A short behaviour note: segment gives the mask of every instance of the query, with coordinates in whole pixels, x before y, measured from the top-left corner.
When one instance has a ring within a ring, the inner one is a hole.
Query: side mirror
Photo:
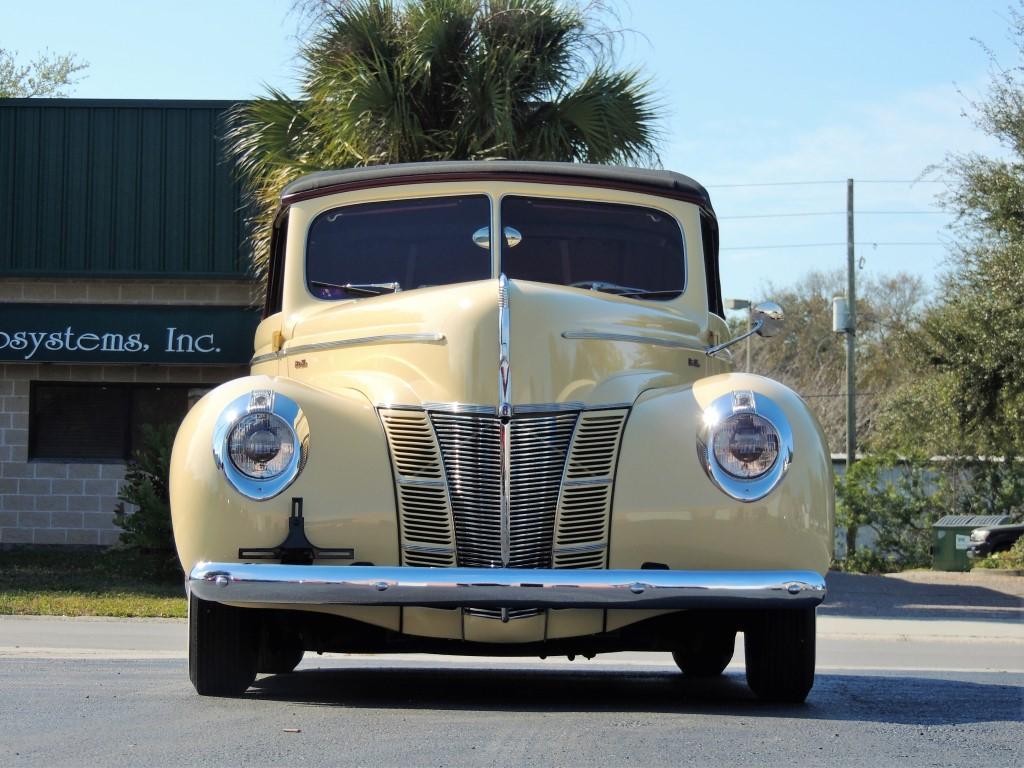
[[[784,317],[783,309],[777,304],[773,302],[763,302],[750,308],[750,330],[723,343],[708,347],[704,350],[707,355],[713,355],[755,334],[768,339],[778,334],[782,329]]]
[[[780,305],[774,302],[763,302],[751,307],[751,323],[757,328],[756,332],[760,337],[770,338],[778,334],[782,329],[784,318],[784,312]]]

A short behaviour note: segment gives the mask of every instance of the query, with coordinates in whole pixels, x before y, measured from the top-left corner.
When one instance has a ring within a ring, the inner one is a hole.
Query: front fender
[[[354,547],[356,561],[385,565],[398,565],[398,534],[393,482],[384,434],[374,408],[362,394],[353,390],[326,392],[287,378],[251,376],[229,381],[210,392],[192,408],[179,429],[172,454],[170,473],[170,498],[174,534],[179,557],[186,574],[200,561],[238,562],[239,547],[275,547],[287,536],[291,497],[304,497],[305,531],[313,544],[322,548]],[[292,398],[305,413],[309,427],[309,452],[307,464],[294,483],[273,499],[257,502],[238,493],[215,464],[212,451],[213,430],[219,414],[234,399],[255,389],[271,389]]]
[[[634,404],[624,433],[617,474],[611,526],[609,568],[640,568],[645,562],[665,564],[671,569],[708,570],[800,569],[826,573],[833,552],[834,502],[832,467],[825,436],[812,413],[796,393],[773,380],[752,374],[731,373],[704,378],[691,385],[646,392]],[[736,390],[749,390],[772,399],[781,409],[791,425],[794,442],[793,462],[782,481],[765,497],[752,503],[736,501],[713,484],[701,467],[696,444],[704,410],[717,398]]]

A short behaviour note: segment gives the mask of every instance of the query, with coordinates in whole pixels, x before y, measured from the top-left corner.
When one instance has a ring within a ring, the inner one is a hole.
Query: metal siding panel
[[[37,262],[52,270],[59,271],[63,262],[63,252],[65,239],[63,229],[63,201],[65,154],[64,150],[66,110],[56,109],[41,110],[40,151],[40,181]]]
[[[227,129],[224,110],[214,110],[215,119],[214,128],[216,139],[213,155],[213,195],[211,209],[213,234],[212,241],[213,252],[211,262],[215,271],[229,273],[238,271],[238,243],[240,230],[236,225],[239,213],[236,197],[238,185],[232,177],[232,167],[226,153],[226,146],[223,138]]]
[[[159,266],[160,271],[175,272],[187,272],[186,234],[188,230],[187,174],[188,170],[187,155],[188,138],[187,121],[187,111],[182,109],[167,110],[165,117],[164,172],[164,183],[165,199],[163,209],[164,220],[162,226],[164,245],[163,259]]]
[[[0,273],[50,275],[245,276],[247,263],[246,231],[240,180],[236,179],[222,139],[228,102],[167,102],[49,99],[41,100],[0,100],[0,253]]]
[[[19,116],[16,132],[16,151],[14,177],[18,198],[15,205],[16,213],[13,224],[14,240],[13,247],[14,259],[17,264],[33,262],[36,258],[37,248],[36,235],[37,231],[39,196],[39,148],[40,110],[30,108],[22,111]]]
[[[14,168],[16,128],[15,124],[17,113],[9,109],[0,109],[0,271],[10,270],[14,268],[13,224],[15,215],[15,193]]]
[[[208,109],[191,109],[189,113],[189,228],[187,241],[189,245],[188,264],[190,271],[213,272],[217,269],[212,257],[212,176],[214,156],[214,122]]]
[[[139,232],[137,261],[139,270],[143,272],[156,272],[161,269],[165,244],[162,231],[162,223],[164,216],[164,147],[165,109],[147,108],[142,110],[140,123],[141,145],[139,203]]]
[[[65,200],[63,225],[65,242],[62,268],[69,272],[84,272],[88,267],[87,247],[90,228],[89,192],[91,145],[91,109],[74,107],[67,109],[66,138],[64,148],[66,155],[63,196]],[[41,265],[25,265],[39,269]]]
[[[123,109],[115,112],[115,133],[116,141],[114,153],[115,162],[113,183],[114,197],[111,213],[114,223],[112,261],[111,268],[119,270],[141,270],[137,230],[139,209],[138,183],[139,169],[139,150],[140,128],[139,111],[135,109]]]
[[[98,273],[108,272],[114,267],[113,252],[114,216],[114,178],[115,130],[114,109],[93,109],[91,116],[92,133],[88,151],[90,156],[88,193],[89,229],[87,244],[86,267],[89,272]]]

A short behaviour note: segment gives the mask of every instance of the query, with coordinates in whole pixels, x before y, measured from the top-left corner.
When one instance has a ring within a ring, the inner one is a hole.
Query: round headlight
[[[711,482],[727,495],[741,502],[753,502],[764,498],[781,482],[792,462],[794,453],[793,430],[783,409],[767,395],[747,390],[738,390],[720,395],[703,410],[702,423],[698,428],[696,446],[701,465]]]
[[[262,412],[248,414],[239,419],[228,436],[228,451],[231,461],[238,470],[247,476],[256,479],[266,479],[275,477],[286,471],[291,463],[294,452],[294,432],[277,414]]]
[[[255,389],[236,398],[222,410],[214,428],[212,444],[214,462],[234,489],[244,496],[259,501],[273,498],[290,486],[304,469],[309,449],[309,430],[307,420],[296,402],[284,394],[268,389]]]
[[[755,413],[739,413],[727,418],[716,430],[713,439],[713,449],[716,460],[723,470],[734,477],[745,479],[757,478],[765,474],[773,467],[779,456],[780,439],[779,434],[771,422]]]

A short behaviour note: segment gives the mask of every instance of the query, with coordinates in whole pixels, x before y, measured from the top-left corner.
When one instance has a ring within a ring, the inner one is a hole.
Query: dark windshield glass
[[[638,206],[540,198],[507,197],[502,200],[501,218],[503,231],[502,271],[507,277],[603,290],[642,298],[644,292],[652,292],[648,298],[669,299],[679,295],[684,288],[685,262],[682,232],[675,218],[657,210]]]
[[[393,290],[394,283],[400,290],[484,279],[491,276],[490,252],[474,243],[473,236],[476,231],[489,225],[490,210],[488,197],[478,195],[405,200],[344,206],[319,215],[310,226],[307,244],[307,285],[312,295],[326,299],[360,298]]]

